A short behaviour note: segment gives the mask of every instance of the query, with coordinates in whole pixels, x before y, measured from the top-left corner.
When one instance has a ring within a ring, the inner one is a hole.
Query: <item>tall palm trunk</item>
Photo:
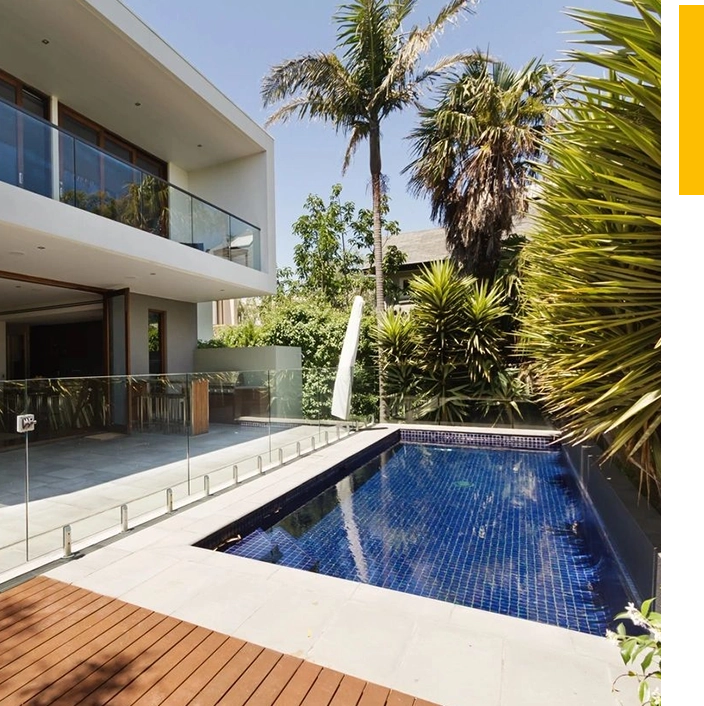
[[[381,164],[380,131],[378,123],[373,123],[370,130],[369,140],[370,148],[370,170],[371,174],[374,256],[376,304],[377,320],[385,310],[383,280],[383,262],[381,228],[381,197],[382,193],[381,174]],[[378,348],[379,382],[379,419],[382,423],[386,418],[386,408],[384,396],[383,381],[381,373],[381,361],[382,349],[379,343]]]

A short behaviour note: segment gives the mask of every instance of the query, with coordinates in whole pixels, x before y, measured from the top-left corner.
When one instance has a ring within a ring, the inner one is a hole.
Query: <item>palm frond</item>
[[[576,77],[567,101],[560,109],[561,119],[546,141],[547,161],[539,167],[541,191],[534,229],[523,252],[525,307],[522,335],[527,351],[533,356],[540,393],[547,408],[564,427],[565,437],[576,442],[604,438],[607,445],[606,457],[622,454],[650,481],[659,486],[660,470],[660,160],[660,2],[656,0],[631,0],[640,15],[635,17],[574,9],[568,13],[584,27],[580,44],[591,48],[570,51],[572,59],[608,70],[606,77]]]
[[[300,118],[318,118],[331,122],[343,124],[347,121],[350,106],[358,97],[358,89],[352,77],[335,54],[325,54],[321,53],[299,57],[282,63],[272,68],[262,82],[261,96],[265,107],[283,101],[289,101],[269,117],[267,125],[286,120],[293,116]]]
[[[549,112],[564,77],[534,58],[519,72],[477,51],[438,88],[439,100],[435,106],[421,111],[419,124],[411,134],[413,161],[403,170],[410,173],[409,190],[416,195],[430,197],[431,218],[445,226],[450,253],[466,271],[491,279],[499,265],[502,237],[511,232],[513,220],[525,212],[527,186],[534,171],[533,162],[540,157],[541,140],[549,120]]]

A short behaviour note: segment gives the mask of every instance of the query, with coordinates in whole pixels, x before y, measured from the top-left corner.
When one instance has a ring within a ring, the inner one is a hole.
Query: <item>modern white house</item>
[[[272,138],[118,0],[0,0],[0,347],[0,380],[190,372],[198,338],[211,338],[213,301],[269,294],[275,290],[274,161]]]

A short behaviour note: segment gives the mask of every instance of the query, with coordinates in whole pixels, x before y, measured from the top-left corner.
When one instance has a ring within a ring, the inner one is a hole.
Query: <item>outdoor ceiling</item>
[[[60,101],[159,157],[190,171],[261,152],[261,141],[270,139],[267,134],[166,44],[124,6],[118,3],[99,3],[110,9],[112,21],[120,23],[121,28],[107,21],[84,0],[61,1],[33,0],[0,0],[0,68],[47,94],[57,96]],[[166,62],[171,70],[165,69],[160,62]]]
[[[102,298],[100,294],[96,294],[28,282],[7,279],[0,277],[0,320],[8,322],[18,322],[38,324],[48,322],[52,323],[98,319],[102,317]]]

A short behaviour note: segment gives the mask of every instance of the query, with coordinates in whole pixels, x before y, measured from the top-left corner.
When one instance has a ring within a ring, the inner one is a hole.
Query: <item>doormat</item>
[[[126,436],[127,435],[115,432],[106,432],[84,437],[87,439],[102,441],[107,441],[119,438]]]

